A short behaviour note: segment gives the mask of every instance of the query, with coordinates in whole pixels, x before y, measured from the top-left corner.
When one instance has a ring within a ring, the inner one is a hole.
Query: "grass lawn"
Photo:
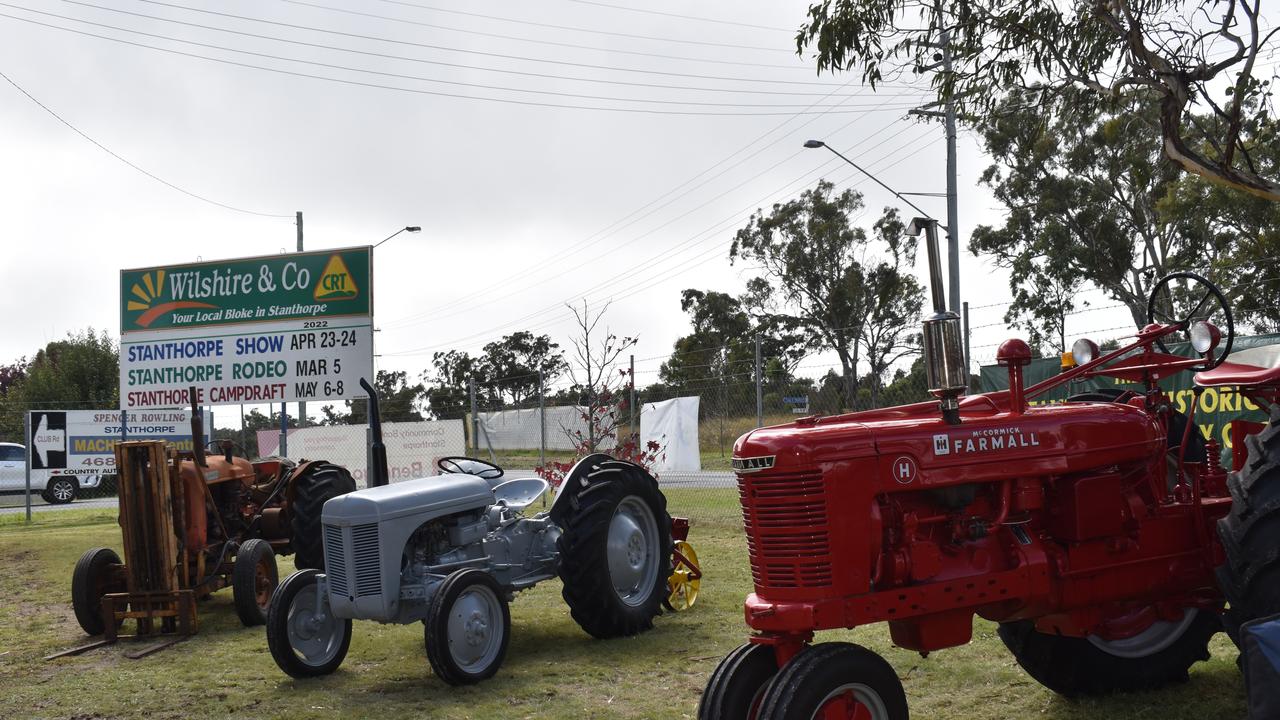
[[[200,633],[190,640],[138,661],[124,658],[128,643],[46,663],[42,656],[86,641],[72,615],[69,593],[72,566],[84,550],[97,544],[121,548],[113,511],[79,510],[37,514],[34,526],[23,526],[21,518],[0,515],[0,718],[363,718],[693,718],[704,682],[716,663],[747,635],[740,604],[751,586],[744,542],[729,490],[676,490],[669,493],[672,512],[697,518],[691,536],[706,572],[700,601],[693,610],[657,618],[655,630],[635,638],[595,642],[575,625],[560,597],[560,583],[552,580],[518,596],[512,606],[513,634],[506,661],[496,677],[476,687],[452,688],[435,679],[424,656],[422,625],[388,626],[356,621],[351,649],[341,669],[326,678],[298,681],[285,676],[268,656],[263,628],[240,627],[227,588],[200,606]],[[819,639],[854,640],[883,654],[901,675],[915,719],[976,720],[1003,718],[1158,718],[1164,720],[1244,717],[1245,706],[1234,646],[1221,634],[1212,643],[1213,660],[1194,666],[1189,683],[1165,691],[1070,702],[1043,689],[1018,668],[987,622],[978,620],[972,644],[924,657],[890,647],[886,626],[822,634]],[[292,569],[291,559],[282,559],[282,574]]]

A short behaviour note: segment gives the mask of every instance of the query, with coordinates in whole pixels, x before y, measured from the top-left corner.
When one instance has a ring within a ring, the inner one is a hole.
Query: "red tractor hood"
[[[754,430],[739,438],[734,447],[734,466],[739,472],[809,470],[831,463],[878,456],[881,478],[903,484],[929,485],[1002,479],[1015,475],[1061,474],[1146,459],[1158,453],[1167,436],[1156,419],[1141,406],[1100,402],[1072,402],[1028,408],[1023,414],[1009,411],[1007,392],[967,397],[961,403],[961,424],[952,425],[943,421],[935,401],[828,417],[803,418],[791,423]]]

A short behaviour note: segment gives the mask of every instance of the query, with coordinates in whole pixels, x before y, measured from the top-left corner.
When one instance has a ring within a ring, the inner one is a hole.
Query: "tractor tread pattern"
[[[1218,521],[1217,528],[1227,560],[1215,570],[1219,584],[1229,604],[1224,623],[1232,637],[1238,641],[1236,629],[1246,621],[1280,612],[1280,407],[1272,412],[1271,422],[1260,432],[1245,439],[1249,457],[1243,469],[1227,478],[1233,501],[1230,513]]]
[[[666,500],[653,477],[639,466],[619,461],[599,462],[580,482],[575,478],[568,478],[563,492],[570,493],[567,512],[553,510],[553,519],[563,532],[556,545],[560,558],[560,576],[563,582],[562,596],[570,609],[570,614],[583,630],[595,638],[602,639],[634,635],[652,628],[654,617],[661,613],[661,601],[666,595],[667,581],[671,572],[672,541],[670,536],[671,520],[666,508]],[[618,598],[608,572],[607,533],[616,507],[626,496],[637,496],[649,506],[658,528],[660,564],[650,596],[639,606],[628,606]]]
[[[102,634],[105,629],[101,608],[101,596],[97,594],[97,581],[101,573],[106,572],[109,565],[121,563],[120,558],[114,550],[102,547],[90,549],[81,555],[74,568],[72,582],[72,605],[75,616],[79,624],[87,634],[94,636]]]
[[[746,643],[732,650],[714,669],[700,698],[697,716],[698,720],[735,720],[749,715],[751,699],[743,691],[751,691],[751,695],[762,686],[769,684],[779,671],[773,646],[751,643]]]
[[[759,709],[757,720],[799,720],[813,717],[821,702],[831,690],[847,682],[858,682],[873,690],[884,704],[887,715],[884,720],[909,720],[908,707],[902,684],[891,665],[876,653],[858,645],[840,642],[830,642],[806,647],[787,663],[771,682]]]
[[[324,569],[323,543],[321,522],[323,505],[329,499],[354,491],[356,484],[348,469],[322,460],[309,465],[302,476],[289,479],[295,484],[292,502],[290,508],[291,545],[295,555],[295,565],[300,569]]]

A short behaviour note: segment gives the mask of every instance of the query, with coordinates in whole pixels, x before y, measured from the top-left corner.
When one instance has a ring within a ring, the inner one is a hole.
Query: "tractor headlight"
[[[1083,365],[1093,361],[1099,356],[1099,348],[1097,344],[1090,340],[1081,338],[1072,345],[1072,356],[1077,366]]]
[[[1190,342],[1194,350],[1200,354],[1208,353],[1218,346],[1221,336],[1217,327],[1210,323],[1201,320],[1191,325],[1189,329]]]

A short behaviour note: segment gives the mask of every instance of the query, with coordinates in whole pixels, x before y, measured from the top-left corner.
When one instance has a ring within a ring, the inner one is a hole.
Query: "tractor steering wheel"
[[[495,480],[502,477],[504,472],[501,468],[493,464],[479,459],[462,456],[451,456],[438,459],[436,463],[438,469],[443,473],[457,473],[474,475],[485,480]]]
[[[1188,369],[1197,372],[1209,370],[1221,364],[1231,352],[1234,340],[1234,325],[1230,307],[1224,295],[1216,285],[1202,276],[1192,272],[1181,271],[1168,274],[1156,282],[1148,298],[1147,322],[1178,326],[1181,332],[1170,337],[1190,341],[1189,328],[1194,322],[1207,321],[1217,327],[1223,335],[1210,360]],[[1154,341],[1161,351],[1169,353],[1162,338]]]
[[[233,440],[227,439],[216,439],[210,441],[205,447],[206,455],[225,455],[226,451],[223,446],[223,442],[230,443],[234,457],[238,450],[239,456],[247,460],[251,460],[245,448],[239,443]]]

